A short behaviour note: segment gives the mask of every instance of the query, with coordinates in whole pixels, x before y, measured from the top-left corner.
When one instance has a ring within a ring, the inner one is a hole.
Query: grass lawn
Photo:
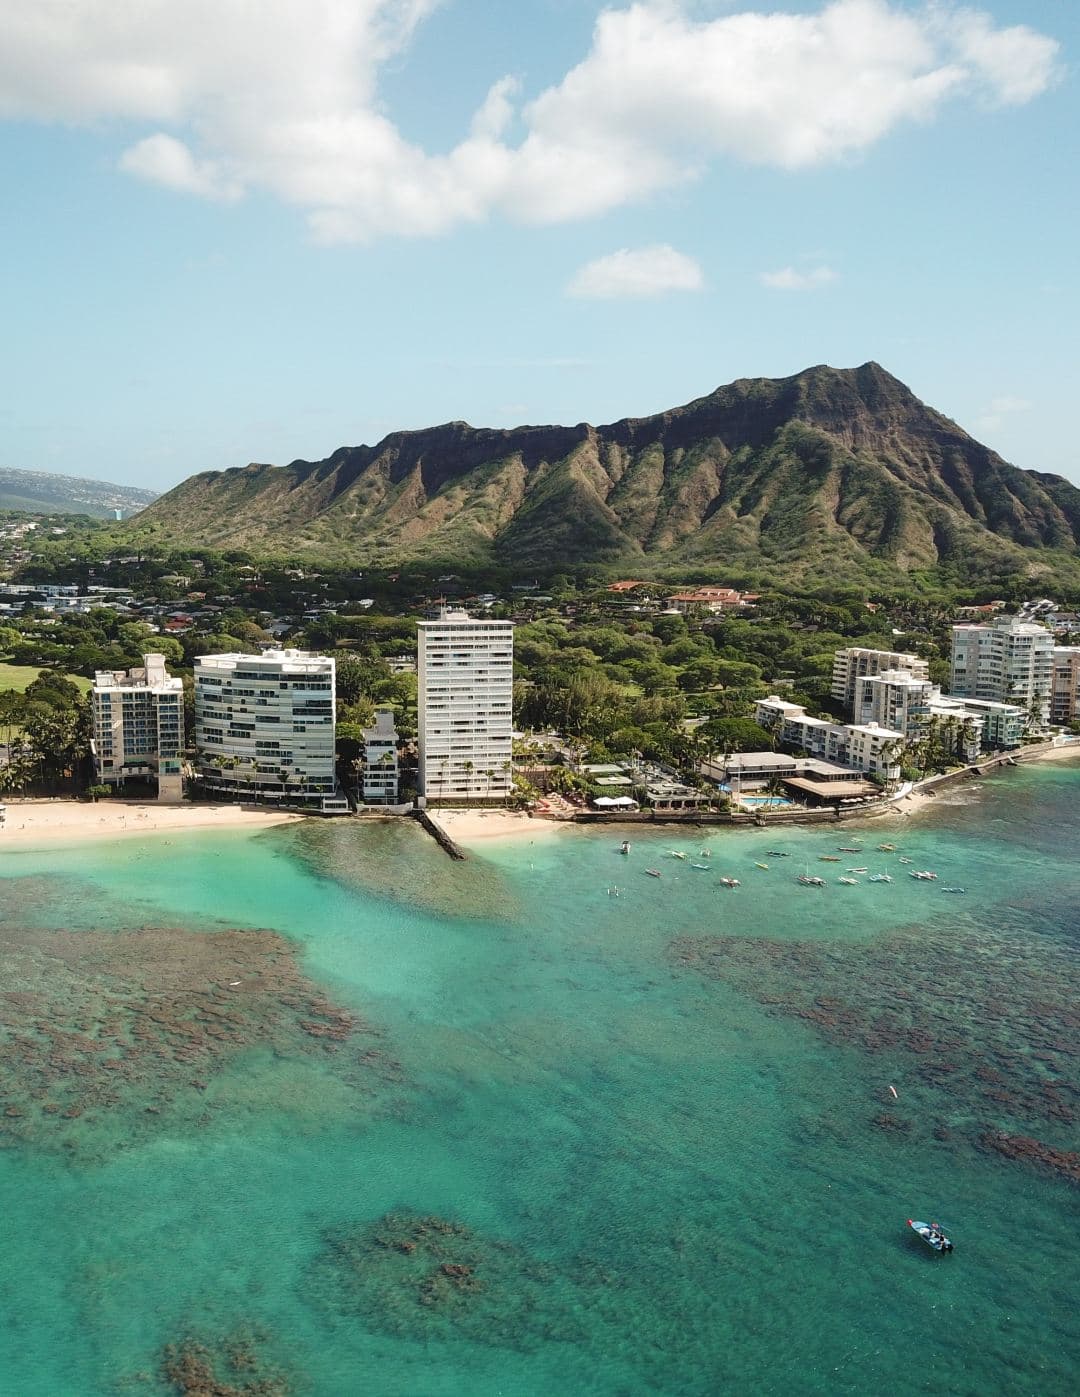
[[[32,666],[21,666],[0,662],[0,690],[13,689],[22,693],[39,676],[40,668]],[[70,679],[85,693],[92,687],[90,679],[75,675],[66,675],[64,677]]]

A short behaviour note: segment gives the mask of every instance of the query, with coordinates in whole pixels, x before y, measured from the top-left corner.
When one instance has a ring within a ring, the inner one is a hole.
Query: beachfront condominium
[[[928,661],[912,653],[887,651],[861,647],[848,647],[837,652],[834,656],[831,687],[832,698],[842,705],[846,713],[856,717],[856,688],[860,678],[878,676],[886,671],[905,671],[918,680],[927,680],[929,676]]]
[[[1040,728],[1046,726],[1050,716],[1054,645],[1052,634],[1043,626],[1004,615],[987,624],[963,624],[952,627],[951,674],[950,693],[959,697],[1010,704],[1022,707],[1028,715],[1030,726]]]
[[[397,804],[399,788],[398,734],[396,730],[394,709],[381,707],[375,711],[373,726],[363,729],[364,749],[362,783],[363,804],[384,806]]]
[[[464,610],[443,607],[437,619],[423,621],[418,624],[418,728],[419,748],[418,793],[434,801],[505,800],[511,790],[513,655],[513,624],[508,621],[470,617]]]
[[[1080,647],[1054,647],[1051,701],[1051,720],[1056,723],[1068,723],[1080,719]]]
[[[197,770],[201,784],[210,791],[286,803],[318,804],[326,810],[335,806],[335,662],[332,658],[292,649],[270,649],[259,655],[229,653],[195,658],[195,699]]]
[[[92,753],[97,783],[119,787],[132,778],[156,782],[158,799],[166,803],[182,800],[183,706],[183,680],[168,675],[164,655],[146,654],[142,666],[126,671],[103,671],[96,673],[92,693]]]

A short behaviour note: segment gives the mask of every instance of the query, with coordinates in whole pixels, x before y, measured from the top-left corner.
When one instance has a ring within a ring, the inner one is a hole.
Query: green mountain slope
[[[62,513],[83,514],[98,518],[110,518],[118,508],[126,516],[139,511],[158,497],[156,492],[76,477],[10,468],[0,468],[0,508],[36,513]]]
[[[342,449],[324,462],[249,467],[194,476],[145,510],[131,528],[141,538],[272,552],[346,555],[359,563],[499,559],[533,566],[615,560],[638,569],[698,564],[826,577],[841,569],[852,574],[890,576],[945,564],[961,570],[1012,561],[1037,570],[1072,565],[1080,538],[1080,491],[1062,478],[1016,469],[929,407],[875,363],[847,371],[820,366],[783,380],[740,380],[671,412],[603,427],[525,427],[503,431],[471,428],[463,423],[390,435],[376,446]]]

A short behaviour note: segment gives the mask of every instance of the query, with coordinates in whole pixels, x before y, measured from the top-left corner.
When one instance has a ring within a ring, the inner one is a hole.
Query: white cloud
[[[601,299],[654,297],[672,291],[694,291],[702,289],[704,280],[700,265],[690,257],[665,244],[636,249],[622,249],[594,260],[580,268],[567,287],[567,295],[580,298]]]
[[[836,280],[838,274],[826,265],[820,265],[807,271],[801,271],[791,265],[775,271],[761,273],[760,280],[768,288],[780,290],[810,290],[817,289]]]
[[[197,160],[184,142],[160,133],[144,139],[124,152],[120,160],[121,169],[177,191],[217,199],[234,199],[242,196],[242,187],[225,176],[216,161]]]
[[[541,224],[598,214],[704,174],[723,158],[795,170],[856,157],[897,126],[934,119],[947,102],[1024,103],[1046,89],[1056,75],[1058,44],[1026,26],[997,27],[987,14],[944,0],[913,6],[894,0],[823,0],[815,13],[746,12],[699,18],[689,0],[626,0],[599,13],[589,52],[559,82],[523,104],[518,80],[498,76],[477,110],[466,135],[445,154],[430,154],[405,139],[379,100],[378,75],[441,0],[148,0],[124,6],[108,0],[0,0],[0,118],[123,124],[130,146],[119,158],[128,173],[203,197],[232,197],[244,190],[264,191],[304,209],[317,237],[330,241],[435,233],[495,215]]]
[[[1033,404],[1028,400],[1010,395],[1000,395],[991,399],[985,413],[975,420],[977,428],[984,431],[995,431],[1001,428],[1008,417],[1031,410]]]

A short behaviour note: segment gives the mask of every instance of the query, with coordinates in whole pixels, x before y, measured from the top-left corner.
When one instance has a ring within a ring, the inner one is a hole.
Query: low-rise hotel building
[[[781,742],[801,749],[810,755],[862,772],[875,775],[885,782],[896,782],[900,776],[900,756],[904,740],[903,732],[876,724],[842,724],[810,716],[802,706],[772,696],[757,702],[755,712],[756,722],[775,733]]]
[[[183,680],[167,673],[164,655],[146,654],[143,665],[127,671],[103,671],[96,673],[91,696],[92,722],[92,754],[97,782],[121,788],[129,777],[156,781],[159,801],[175,803],[183,797]]]
[[[317,804],[325,810],[348,806],[336,793],[335,756],[335,663],[333,658],[291,649],[270,650],[258,655],[232,653],[197,657],[195,664],[195,694],[197,771],[204,788],[224,794],[290,803]]]

